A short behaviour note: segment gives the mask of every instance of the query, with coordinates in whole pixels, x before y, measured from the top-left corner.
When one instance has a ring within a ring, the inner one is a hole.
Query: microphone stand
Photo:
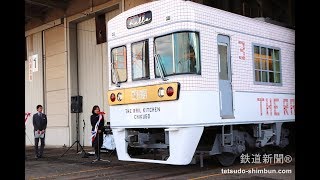
[[[83,118],[83,146],[84,144],[84,140],[85,134],[84,136],[85,132],[85,122]]]
[[[83,118],[83,145],[84,145],[85,131],[85,121]],[[88,158],[88,155],[85,151],[82,158]]]

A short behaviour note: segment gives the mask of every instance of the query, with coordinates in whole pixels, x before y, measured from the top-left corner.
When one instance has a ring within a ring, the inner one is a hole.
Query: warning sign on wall
[[[33,61],[32,56],[29,56],[28,59],[28,78],[31,83],[33,79]]]
[[[37,72],[39,70],[38,65],[39,67],[38,54],[34,54],[36,55],[29,56],[28,59],[28,72],[29,70],[28,77],[29,81],[32,82],[33,78],[33,72]]]
[[[33,72],[37,72],[38,70],[38,54],[36,54],[32,56],[32,66]]]

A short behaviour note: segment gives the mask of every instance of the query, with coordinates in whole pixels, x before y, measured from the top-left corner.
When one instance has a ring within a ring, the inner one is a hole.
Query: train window
[[[148,40],[144,40],[144,41],[134,43],[131,45],[132,51],[131,49],[132,69],[132,79],[135,80],[145,79],[149,79],[149,53],[148,48],[149,48],[148,44]]]
[[[218,45],[218,50],[220,61],[220,67],[219,78],[222,80],[229,80],[228,73],[228,46],[226,45]]]
[[[113,83],[118,82],[123,82],[127,81],[127,64],[126,47],[124,46],[120,46],[122,47],[113,48],[111,51],[111,59],[113,67],[111,71],[112,73],[112,81]]]
[[[164,75],[187,74],[201,74],[200,67],[200,53],[199,34],[196,32],[178,32],[171,34],[155,38],[155,54],[158,54],[160,56],[159,61],[160,65],[162,68]],[[159,71],[155,69],[156,76],[159,77]]]
[[[172,34],[164,36],[163,36],[155,39],[154,46],[155,44],[155,54],[159,54],[160,56],[159,62],[162,68],[164,75],[167,75],[174,74],[173,65],[173,53],[172,40],[173,42]],[[155,72],[157,77],[159,77],[159,71],[155,68]],[[157,61],[156,63],[155,61],[155,66],[156,66]]]
[[[254,45],[253,49],[254,53],[254,58],[253,56],[254,62],[254,66],[255,82],[261,83],[272,84],[280,84],[281,82],[281,78],[280,57],[280,50],[275,48],[266,47],[258,45]]]

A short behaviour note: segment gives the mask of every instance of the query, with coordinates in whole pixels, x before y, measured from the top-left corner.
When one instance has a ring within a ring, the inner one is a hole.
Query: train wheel
[[[231,153],[224,152],[224,153],[216,155],[217,159],[221,165],[226,167],[227,166],[231,166],[234,162],[237,156],[235,154]]]

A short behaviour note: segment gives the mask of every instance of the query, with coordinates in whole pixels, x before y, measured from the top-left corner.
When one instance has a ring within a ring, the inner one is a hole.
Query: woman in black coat
[[[98,125],[98,129],[97,134],[93,142],[92,143],[92,148],[93,146],[95,150],[95,154],[98,160],[100,159],[100,148],[102,147],[103,141],[104,123],[104,116],[102,115],[101,114],[102,118],[99,123]],[[99,106],[95,105],[92,110],[92,114],[90,118],[92,127],[92,131],[94,131],[96,125],[99,120],[100,113],[100,109]]]

